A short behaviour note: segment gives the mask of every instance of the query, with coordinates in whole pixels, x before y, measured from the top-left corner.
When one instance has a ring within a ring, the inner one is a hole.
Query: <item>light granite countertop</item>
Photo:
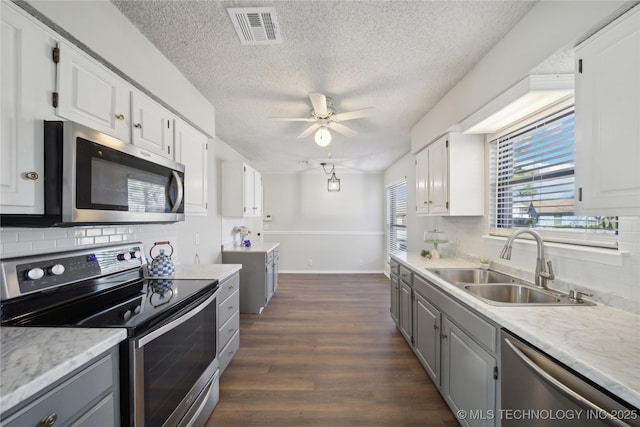
[[[90,360],[108,350],[126,338],[126,330],[121,328],[47,328],[25,327],[0,327],[0,414],[10,409],[24,400],[36,394]]]
[[[224,253],[225,252],[238,252],[261,253],[265,253],[269,252],[274,249],[280,245],[280,243],[275,242],[252,242],[252,244],[250,247],[246,247],[229,245],[224,245],[222,249]]]
[[[623,311],[601,304],[595,306],[521,307],[509,307],[489,305],[448,283],[426,269],[439,268],[457,268],[478,267],[478,265],[465,260],[453,259],[428,260],[415,253],[402,257],[393,256],[395,259],[409,267],[438,287],[491,320],[512,332],[636,407],[640,407],[640,315]]]

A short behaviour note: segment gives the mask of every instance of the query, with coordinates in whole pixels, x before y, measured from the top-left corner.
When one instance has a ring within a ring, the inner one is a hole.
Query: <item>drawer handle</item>
[[[438,330],[440,328],[435,324],[434,323],[433,328],[434,330]]]
[[[228,306],[228,310],[233,310],[234,308],[234,306]]]
[[[234,354],[234,350],[230,350],[228,353],[229,355],[233,355]]]
[[[229,284],[228,289],[232,290],[230,289],[234,289],[234,285],[230,285]]]
[[[142,124],[140,123],[136,123],[134,126],[135,128],[140,129],[142,128]]]
[[[40,424],[48,427],[52,426],[56,423],[57,419],[57,415],[56,413],[52,413],[51,415],[44,417],[40,420]]]
[[[38,180],[39,176],[37,172],[31,171],[24,174],[25,178],[31,180]]]
[[[230,333],[234,332],[234,328],[229,328],[228,332]]]
[[[124,120],[125,118],[126,117],[122,114],[117,114],[116,117],[116,119],[120,120]]]
[[[443,339],[447,339],[448,337],[448,335],[446,334],[442,334],[441,337]]]

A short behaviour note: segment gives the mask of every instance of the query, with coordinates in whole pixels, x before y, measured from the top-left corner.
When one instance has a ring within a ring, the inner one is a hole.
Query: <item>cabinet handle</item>
[[[126,117],[122,114],[117,114],[116,117],[116,119],[120,120],[124,120],[125,118]]]
[[[230,350],[228,353],[229,355],[233,355],[234,354],[234,350]]]
[[[434,330],[438,330],[440,328],[435,324],[434,323],[433,328]]]
[[[25,173],[25,178],[31,180],[37,180],[39,177],[38,173],[33,171],[32,171]]]
[[[234,328],[229,328],[228,332],[230,333],[234,332]]]
[[[39,424],[50,427],[51,426],[52,426],[56,423],[57,419],[57,413],[53,413],[48,416],[44,417],[41,419]]]
[[[230,285],[229,284],[228,289],[232,290],[230,289],[234,289],[234,285]]]
[[[141,123],[137,123],[133,126],[136,128],[140,129],[142,128],[142,124]]]
[[[233,310],[234,308],[234,306],[228,306],[228,310]]]
[[[427,204],[431,202],[425,201],[424,200],[423,204]]]
[[[428,202],[429,204],[433,203],[433,201],[429,200]]]
[[[446,334],[441,334],[441,338],[443,339],[447,339],[448,337],[448,335]]]

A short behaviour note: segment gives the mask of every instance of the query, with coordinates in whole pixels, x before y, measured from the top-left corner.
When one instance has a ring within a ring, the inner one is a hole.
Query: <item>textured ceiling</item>
[[[534,4],[528,1],[230,1],[114,1],[116,6],[195,86],[216,108],[216,135],[250,160],[262,172],[291,171],[317,167],[320,161],[336,162],[336,168],[349,168],[364,171],[382,171],[410,150],[410,129],[448,90],[454,86],[497,41],[504,36]],[[296,136],[307,127],[308,123],[272,121],[267,117],[308,117],[311,110],[308,92],[320,92],[333,98],[337,113],[371,107],[375,108],[371,116],[345,122],[357,135],[349,138],[335,133],[329,147],[321,148],[314,143],[313,135],[300,140]],[[240,44],[226,7],[266,6],[275,8],[283,43],[274,45],[250,46]]]

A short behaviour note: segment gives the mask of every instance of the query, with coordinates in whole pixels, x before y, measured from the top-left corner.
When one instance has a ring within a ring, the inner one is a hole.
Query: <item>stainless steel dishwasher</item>
[[[501,330],[501,408],[498,414],[503,426],[605,426],[640,426],[640,410],[622,401],[609,393],[507,331]]]

